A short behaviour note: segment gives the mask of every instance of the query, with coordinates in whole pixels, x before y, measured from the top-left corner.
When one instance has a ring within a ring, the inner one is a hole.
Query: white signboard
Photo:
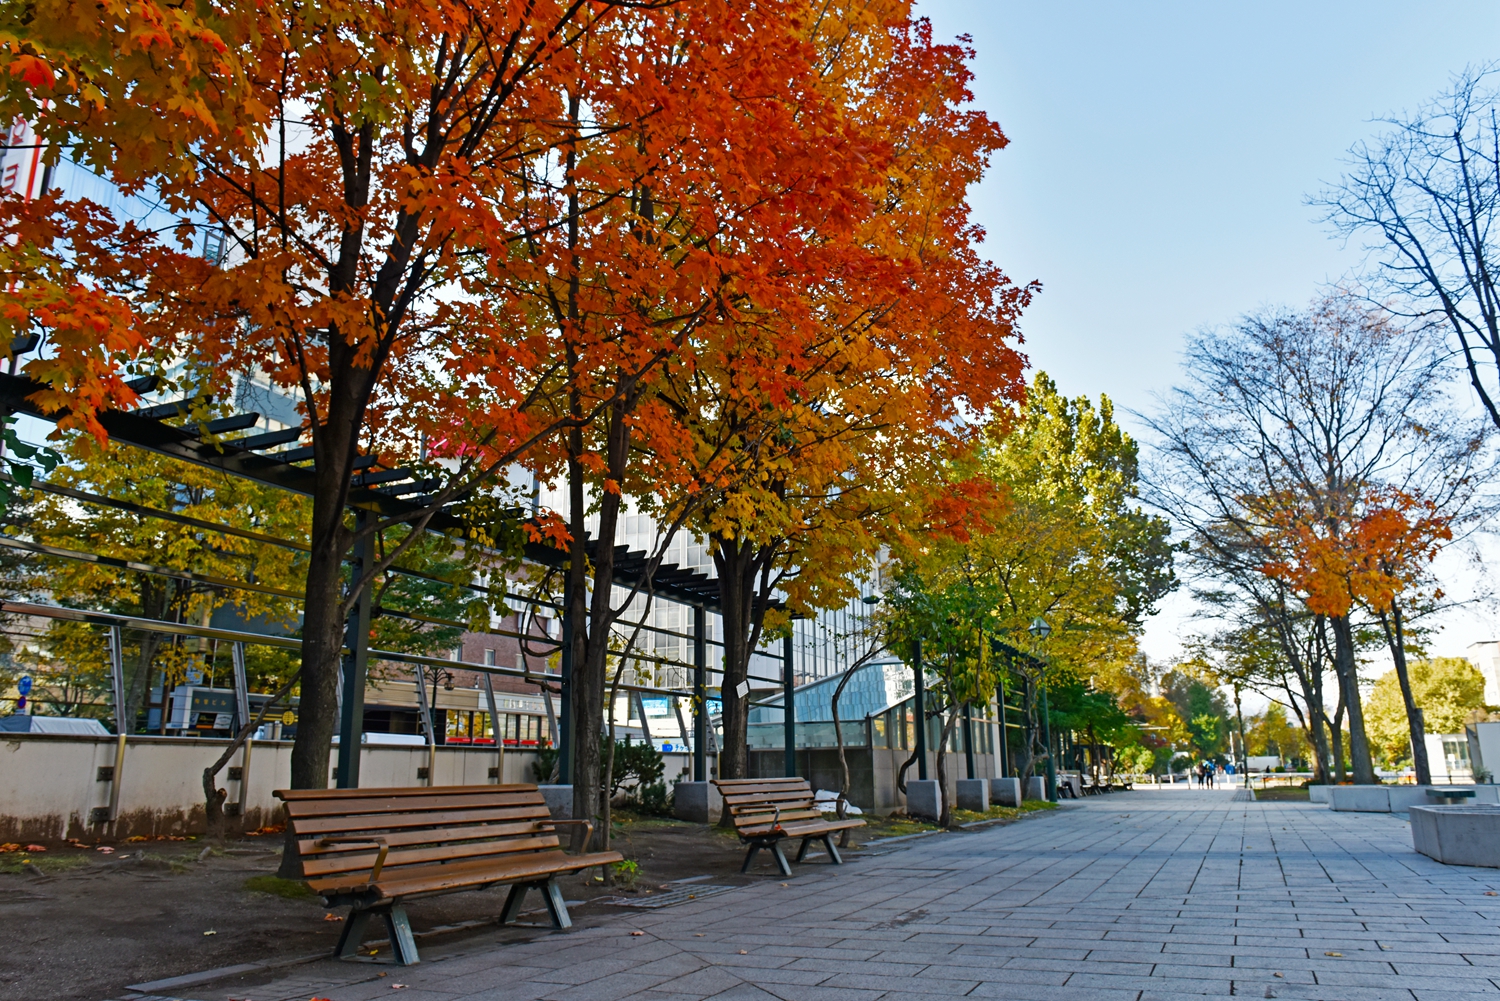
[[[4,150],[0,152],[0,194],[18,193],[28,200],[40,196],[44,170],[42,162],[42,148],[28,122],[16,119],[5,134]]]

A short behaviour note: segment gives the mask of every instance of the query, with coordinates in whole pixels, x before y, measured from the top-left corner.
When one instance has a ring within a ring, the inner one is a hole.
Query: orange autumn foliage
[[[98,412],[135,403],[123,376],[182,363],[179,390],[225,393],[240,373],[258,372],[301,401],[316,458],[302,696],[293,785],[324,784],[343,627],[356,587],[345,589],[341,565],[356,537],[344,518],[355,454],[376,451],[386,463],[421,462],[423,440],[451,463],[416,529],[443,503],[490,487],[512,463],[588,479],[611,505],[626,495],[677,507],[743,482],[750,468],[736,448],[701,451],[662,388],[727,371],[731,402],[776,414],[818,398],[857,413],[867,446],[899,452],[881,427],[960,429],[964,407],[1014,393],[1021,361],[1007,342],[1018,293],[978,254],[961,194],[1003,139],[983,116],[953,110],[968,97],[962,51],[935,45],[904,4],[487,0],[164,5],[152,0],[40,0],[0,17],[0,112],[33,121],[41,138],[158,212],[149,225],[131,220],[124,201],[108,207],[62,197],[0,204],[0,274],[18,290],[0,320],[45,331],[49,347],[25,372],[47,384],[37,401],[99,436]],[[852,461],[847,443],[818,458],[819,476]],[[581,546],[581,524],[552,520],[547,535]],[[963,496],[938,497],[944,521],[962,520]],[[223,258],[204,259],[210,234],[226,241]],[[579,689],[603,690],[582,664]]]
[[[1413,585],[1444,543],[1452,539],[1451,519],[1427,499],[1393,488],[1368,487],[1354,491],[1355,501],[1337,514],[1307,511],[1283,494],[1257,500],[1254,505],[1270,527],[1267,543],[1274,554],[1262,568],[1269,577],[1284,581],[1304,595],[1310,612],[1331,617],[1347,617],[1356,601],[1376,610],[1388,610],[1400,594]]]

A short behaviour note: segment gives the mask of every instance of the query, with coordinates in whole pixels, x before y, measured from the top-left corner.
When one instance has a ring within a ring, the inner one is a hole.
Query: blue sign
[[[24,697],[30,694],[33,686],[33,679],[29,676],[22,676],[19,680],[17,687],[19,694]]]

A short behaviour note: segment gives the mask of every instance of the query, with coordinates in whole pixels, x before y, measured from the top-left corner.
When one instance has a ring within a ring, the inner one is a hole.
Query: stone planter
[[[543,796],[551,816],[555,819],[570,819],[572,815],[573,803],[573,786],[569,784],[544,784],[537,787]]]
[[[1015,777],[1003,778],[996,777],[989,780],[990,786],[990,799],[993,804],[1011,807],[1019,807],[1021,799],[1020,779]]]
[[[705,824],[717,823],[720,819],[723,806],[722,796],[710,782],[680,782],[675,785],[674,798],[674,815],[679,819],[694,823]]]
[[[1414,849],[1444,864],[1500,868],[1500,804],[1480,804],[1459,806],[1414,806],[1409,810]]]
[[[941,794],[938,781],[934,779],[927,780],[907,780],[907,815],[934,821],[939,820],[941,816]]]
[[[989,809],[990,801],[990,780],[984,779],[961,779],[956,781],[956,804],[959,809],[981,813],[985,812]]]

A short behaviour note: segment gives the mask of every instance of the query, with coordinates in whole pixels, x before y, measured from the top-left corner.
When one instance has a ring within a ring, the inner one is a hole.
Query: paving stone
[[[920,838],[842,867],[802,866],[786,888],[769,879],[728,894],[654,912],[589,918],[602,923],[516,942],[512,931],[424,947],[424,964],[399,972],[408,1001],[706,1001],[884,1001],[961,996],[1039,1001],[1181,1001],[1240,996],[1326,1001],[1474,1001],[1500,997],[1500,902],[1484,893],[1500,888],[1500,874],[1442,865],[1412,851],[1408,825],[1393,815],[1338,813],[1304,803],[1230,803],[1231,792],[1174,790],[1115,794],[1063,805],[1055,814],[966,834]],[[303,1001],[310,996],[360,1001],[388,995],[367,968],[324,961],[257,990],[256,998]]]

